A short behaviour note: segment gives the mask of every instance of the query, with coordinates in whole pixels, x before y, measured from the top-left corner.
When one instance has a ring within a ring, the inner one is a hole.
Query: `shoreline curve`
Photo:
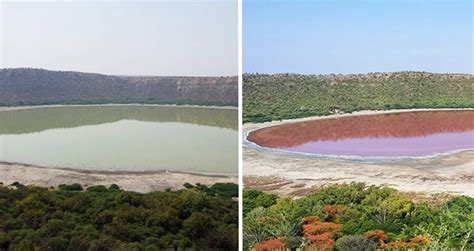
[[[405,192],[415,192],[429,194],[444,193],[461,195],[474,196],[472,189],[474,185],[474,150],[469,150],[438,156],[433,158],[405,159],[394,161],[381,161],[377,162],[359,161],[351,161],[338,158],[317,158],[292,154],[282,154],[281,152],[269,151],[253,146],[247,141],[243,140],[244,187],[254,188],[282,195],[298,196],[306,194],[328,184],[337,184],[355,182],[363,182],[369,185],[382,185],[392,187]],[[249,132],[266,127],[318,119],[327,119],[345,116],[370,115],[399,112],[432,111],[467,110],[474,110],[474,108],[450,109],[414,109],[371,111],[361,111],[348,114],[341,114],[326,116],[317,116],[279,121],[259,123],[247,123],[243,125],[241,137],[245,138]]]

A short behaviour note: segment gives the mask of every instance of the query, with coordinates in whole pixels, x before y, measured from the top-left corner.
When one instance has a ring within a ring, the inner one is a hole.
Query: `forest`
[[[62,185],[56,188],[43,188],[15,183],[9,186],[0,185],[0,250],[25,251],[33,250],[41,251],[122,250],[238,250],[238,204],[235,198],[238,197],[238,185],[228,183],[219,183],[209,186],[199,184],[193,185],[186,183],[183,190],[152,192],[145,194],[121,190],[116,184],[106,187],[101,185],[84,188],[80,184]]]
[[[244,240],[245,250],[263,251],[278,250],[359,251],[388,250],[474,250],[474,198],[441,194],[430,197],[417,196],[407,193],[403,193],[385,186],[368,186],[363,183],[349,183],[351,184],[328,185],[300,198],[282,197],[252,189],[244,189]]]
[[[243,121],[256,123],[268,121],[335,114],[340,113],[349,113],[361,110],[378,110],[420,108],[459,108],[474,107],[474,76],[467,74],[440,74],[424,72],[396,72],[392,73],[376,73],[343,75],[339,74],[323,75],[277,74],[272,75],[264,74],[243,74]]]

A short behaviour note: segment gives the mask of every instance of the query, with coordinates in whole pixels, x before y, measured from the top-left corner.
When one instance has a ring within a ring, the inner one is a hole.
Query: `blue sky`
[[[125,75],[176,75],[211,76],[238,75],[238,0],[178,0],[168,1],[164,0],[152,1],[60,1],[48,2],[0,1],[0,67],[28,67]]]
[[[359,1],[355,0],[340,1],[254,0],[243,0],[243,72],[275,73],[288,72],[311,74],[346,73],[357,73],[411,70],[437,72],[452,72],[473,73],[473,4],[471,0],[430,1],[414,0]]]

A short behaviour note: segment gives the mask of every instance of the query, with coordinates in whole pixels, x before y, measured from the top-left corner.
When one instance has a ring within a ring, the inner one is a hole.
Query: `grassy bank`
[[[395,73],[379,73],[348,75],[318,75],[278,74],[274,75],[258,74],[243,74],[243,110],[244,122],[262,122],[276,120],[297,118],[320,115],[327,115],[338,112],[348,113],[361,110],[375,110],[421,108],[459,108],[474,107],[474,76],[461,74],[438,74],[422,72],[399,72]]]
[[[225,183],[211,186],[185,184],[186,188],[178,191],[154,192],[144,194],[124,191],[114,184],[110,187],[98,186],[89,187],[85,191],[79,184],[61,185],[57,188],[46,188],[26,186],[17,183],[10,186],[0,186],[0,250],[59,250],[183,250],[187,249],[200,250],[238,250],[238,203],[232,198],[238,195],[237,185]]]
[[[300,199],[295,199],[287,197],[280,197],[255,190],[244,190],[244,242],[247,250],[298,250],[352,250],[356,251],[367,250],[474,250],[474,199],[469,197],[439,197],[434,200],[420,200],[387,187],[367,186],[361,183],[328,186]]]

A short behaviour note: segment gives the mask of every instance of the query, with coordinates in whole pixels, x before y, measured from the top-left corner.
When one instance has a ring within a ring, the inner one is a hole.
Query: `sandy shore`
[[[184,183],[194,184],[199,183],[209,185],[228,182],[233,183],[238,183],[238,176],[219,176],[172,172],[113,172],[87,171],[49,168],[29,165],[6,163],[0,162],[0,182],[7,185],[17,182],[28,185],[34,185],[46,187],[54,186],[55,187],[61,184],[67,184],[78,183],[86,187],[94,185],[107,185],[116,184],[125,190],[140,192],[161,191],[170,188],[174,190],[183,188]]]
[[[396,160],[388,162],[366,162],[335,159],[327,159],[286,154],[281,152],[262,149],[244,140],[243,151],[244,185],[283,195],[303,195],[326,184],[352,182],[363,182],[373,185],[386,185],[407,192],[416,192],[429,194],[442,193],[458,194],[474,196],[474,149],[431,158]],[[244,136],[250,132],[265,127],[310,120],[362,115],[370,115],[397,112],[452,110],[474,110],[474,109],[410,109],[391,111],[363,111],[346,114],[313,117],[256,124],[244,124],[243,129]]]

